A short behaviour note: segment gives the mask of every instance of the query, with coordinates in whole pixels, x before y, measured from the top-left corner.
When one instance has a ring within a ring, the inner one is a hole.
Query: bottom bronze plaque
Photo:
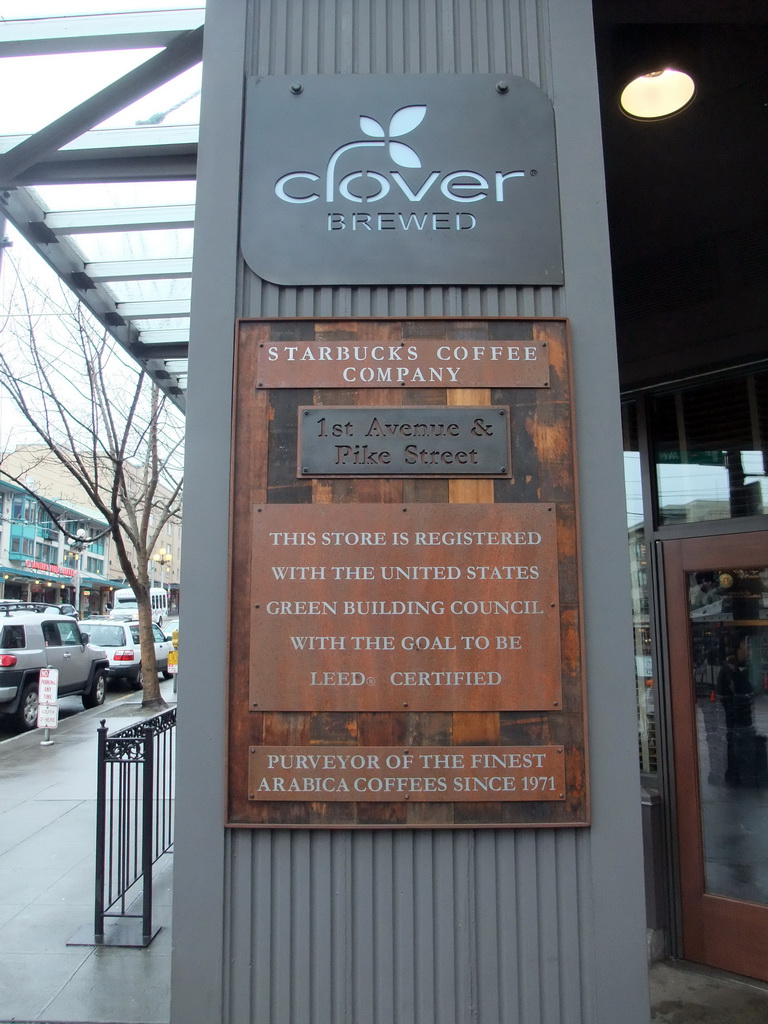
[[[372,802],[409,800],[418,801],[559,801],[565,799],[564,747],[550,746],[409,747],[379,746],[362,748],[324,745],[305,747],[249,747],[249,799],[273,801],[349,801]]]

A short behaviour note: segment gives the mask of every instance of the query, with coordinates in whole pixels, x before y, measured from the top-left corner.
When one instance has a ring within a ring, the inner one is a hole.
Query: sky
[[[12,277],[16,275],[11,264],[17,262],[24,273],[51,286],[55,286],[55,275],[10,224],[6,226],[5,235],[11,243],[10,248],[0,251],[0,317],[4,316],[9,304],[9,292]],[[0,387],[0,453],[12,448],[19,444],[34,442],[38,437],[16,410],[12,401]]]
[[[18,272],[24,281],[40,288],[55,297],[61,287],[58,277],[18,232],[9,224],[6,229],[6,235],[13,245],[3,253],[3,261],[0,267],[0,322],[11,307],[11,295]],[[21,444],[39,442],[38,435],[17,410],[11,398],[0,387],[0,452],[11,450]],[[117,375],[123,373],[118,364],[134,367],[133,361],[116,344],[113,368],[114,380],[123,379]],[[42,315],[56,319],[57,313],[46,313],[41,302],[35,304],[36,308],[42,311]],[[7,347],[10,343],[7,334],[3,342]],[[41,336],[50,328],[45,323]],[[97,324],[97,331],[102,331]]]
[[[3,0],[1,19],[19,19],[76,15],[144,11],[185,9],[205,6],[200,0],[127,0]]]
[[[36,131],[157,53],[158,49],[134,50],[3,58],[0,62],[0,96],[13,96],[13,103],[0,103],[0,134],[27,134]],[[1,0],[0,5],[0,20],[25,19],[73,14],[90,14],[202,8],[201,0],[160,0],[156,4],[145,0]],[[169,108],[195,94],[200,88],[200,67],[191,69],[106,121],[104,127],[126,127]],[[195,97],[168,114],[164,120],[166,124],[198,123],[199,117],[199,100]]]
[[[38,130],[152,56],[157,49],[0,58],[0,96],[14,96],[14,102],[0,103],[0,135],[26,135]],[[40,190],[43,206],[61,210],[126,205],[152,205],[165,202],[194,202],[194,183],[144,184],[140,186],[87,186],[48,186]],[[165,125],[198,124],[199,112],[200,67],[191,69],[110,118],[99,127],[132,127],[162,111]],[[194,0],[0,0],[0,21],[73,15],[203,8],[204,3]],[[137,233],[121,233],[118,239],[107,235],[85,236],[83,253],[94,259],[117,259],[132,255],[160,257],[191,254],[191,230],[185,232],[149,232],[143,239]],[[56,276],[9,224],[5,232],[13,244],[5,255],[5,274],[0,268],[0,301],[5,309],[11,262],[20,266],[24,274],[54,284]],[[8,398],[0,394],[0,446],[7,447],[10,434],[16,444],[31,439]],[[189,281],[166,282],[163,297],[188,297]],[[138,295],[138,285],[124,284],[119,295],[124,300],[159,297],[151,294],[151,283],[145,284],[149,294]],[[145,244],[152,245],[152,252],[130,251]],[[125,198],[135,188],[137,199]]]

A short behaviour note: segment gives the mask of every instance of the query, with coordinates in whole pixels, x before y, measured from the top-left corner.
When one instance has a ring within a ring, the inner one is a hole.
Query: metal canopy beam
[[[189,330],[175,329],[157,329],[149,328],[141,332],[141,344],[148,357],[158,357],[179,359],[186,358],[189,338]]]
[[[189,317],[190,313],[190,299],[181,299],[177,300],[167,300],[124,302],[117,303],[116,312],[125,319],[141,320]]]
[[[104,155],[102,151],[136,153],[152,153],[158,150],[173,152],[191,152],[196,149],[199,131],[197,125],[169,125],[159,124],[129,128],[109,129],[101,128],[90,131],[61,147],[60,153],[74,153],[80,158],[85,158],[90,154],[94,157]],[[0,153],[7,153],[30,137],[26,135],[0,135]]]
[[[120,129],[93,128],[105,119],[197,63],[202,57],[203,8],[181,11],[0,21],[0,57],[162,47],[166,49],[33,135],[0,136],[0,218],[5,215],[124,350],[147,373],[178,408],[184,411],[189,331],[190,300],[160,298],[165,290],[159,282],[191,278],[191,260],[183,258],[124,260],[89,259],[84,242],[69,241],[68,235],[153,230],[192,230],[195,210],[193,204],[78,211],[49,211],[29,187],[53,184],[195,180],[198,126],[152,125]],[[155,301],[121,302],[119,282],[157,281]],[[143,321],[158,325],[144,331],[137,325]]]
[[[78,16],[8,20],[0,21],[0,56],[25,56],[110,50],[115,49],[134,49],[166,46],[181,33],[199,28],[203,21],[204,11],[199,7],[186,10],[112,14],[97,16]]]
[[[102,210],[56,211],[45,213],[45,225],[57,235],[110,232],[111,231],[193,228],[195,209],[193,205],[136,208],[123,208]]]
[[[142,341],[136,343],[130,348],[131,355],[135,358],[148,363],[162,361],[165,369],[165,361],[172,361],[179,364],[172,372],[181,372],[186,374],[186,366],[180,370],[181,363],[186,363],[188,356],[188,331],[150,331],[141,332]],[[167,335],[176,336],[177,340],[170,336],[165,340],[147,344],[142,340],[149,336],[158,337]]]
[[[164,156],[153,152],[150,156],[123,156],[119,154],[113,158],[107,153],[100,153],[93,159],[75,159],[76,155],[60,154],[53,160],[36,164],[16,178],[14,185],[29,186],[52,184],[112,183],[127,182],[181,180],[196,180],[196,153]]]
[[[134,281],[151,279],[160,280],[190,278],[192,271],[192,258],[167,258],[165,259],[145,259],[105,262],[85,262],[85,272],[92,281]]]
[[[203,27],[178,37],[163,51],[51,123],[0,157],[0,184],[9,185],[23,172],[124,107],[200,61],[202,53]]]

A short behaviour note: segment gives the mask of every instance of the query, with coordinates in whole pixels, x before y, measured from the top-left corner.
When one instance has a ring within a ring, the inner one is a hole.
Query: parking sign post
[[[38,705],[37,728],[44,728],[44,738],[40,745],[52,745],[54,741],[50,740],[50,730],[58,727],[58,669],[46,668],[40,670],[38,689]]]

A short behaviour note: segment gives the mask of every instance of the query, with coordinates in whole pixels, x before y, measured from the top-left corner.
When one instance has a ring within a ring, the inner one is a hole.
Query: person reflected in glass
[[[689,591],[690,611],[699,611],[700,615],[703,609],[714,611],[713,605],[720,607],[722,600],[722,595],[717,574],[712,571],[695,572],[694,582]]]
[[[749,638],[743,633],[735,637],[728,649],[716,683],[716,693],[724,711],[726,731],[726,760],[725,781],[732,785],[748,785],[763,784],[768,769],[765,764],[765,753],[766,739],[755,732],[753,717],[753,706],[754,696],[749,673]]]

